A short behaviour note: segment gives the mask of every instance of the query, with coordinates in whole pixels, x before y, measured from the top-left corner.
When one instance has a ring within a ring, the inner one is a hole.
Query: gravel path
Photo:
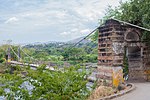
[[[146,82],[147,83],[133,83],[136,87],[136,89],[132,91],[131,92],[124,95],[116,98],[112,100],[150,100],[150,83]]]

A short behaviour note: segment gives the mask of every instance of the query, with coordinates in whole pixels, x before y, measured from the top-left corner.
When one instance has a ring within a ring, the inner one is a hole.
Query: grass
[[[91,94],[88,99],[89,100],[96,100],[100,98],[114,94],[115,90],[111,87],[105,86],[100,86],[96,88]]]

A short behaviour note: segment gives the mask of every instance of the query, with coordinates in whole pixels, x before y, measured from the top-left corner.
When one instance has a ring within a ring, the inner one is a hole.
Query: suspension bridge
[[[25,52],[22,47],[18,46],[18,52],[15,52],[15,51],[12,46],[13,45],[9,45],[7,49],[5,59],[6,57],[6,63],[14,66],[18,65],[23,66],[30,66],[32,68],[37,68],[42,64],[37,63],[39,62],[37,61],[32,57]],[[24,61],[22,57],[21,58],[21,53],[22,53],[31,60],[29,61],[31,62]],[[11,56],[11,50],[12,52],[17,58],[17,60],[13,60]],[[51,64],[47,64],[46,67],[48,69],[53,70],[55,69],[51,66],[49,65]]]

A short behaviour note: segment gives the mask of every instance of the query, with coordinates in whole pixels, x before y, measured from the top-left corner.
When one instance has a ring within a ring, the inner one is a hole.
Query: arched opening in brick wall
[[[128,32],[125,38],[127,41],[139,41],[140,40],[139,37],[138,33],[134,32]]]
[[[128,47],[127,49],[128,53],[127,51],[127,56],[129,61],[132,60],[139,60],[141,56],[141,48],[140,48],[137,46],[130,46],[132,47]]]
[[[137,32],[133,31],[128,32],[125,36],[125,38],[127,45],[127,52],[128,64],[129,74],[128,72],[129,78],[129,80],[143,80],[143,73],[142,69],[139,69],[143,67],[142,64],[141,58],[142,56],[142,49],[140,45],[141,45],[139,41],[140,41],[140,36]]]
[[[138,42],[136,41],[140,41],[140,37],[138,33],[134,31],[131,31],[127,33],[125,37],[125,41],[126,40],[128,45],[127,48],[127,54],[128,60],[136,60],[134,59],[139,60],[141,56],[141,49],[138,45]]]

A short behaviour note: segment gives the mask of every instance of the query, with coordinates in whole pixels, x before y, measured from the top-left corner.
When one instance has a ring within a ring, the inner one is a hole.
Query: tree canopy
[[[109,18],[113,17],[121,20],[129,22],[133,24],[134,24],[148,28],[150,28],[150,17],[147,16],[150,16],[149,7],[150,5],[150,1],[148,0],[130,0],[127,2],[123,3],[121,2],[119,7],[117,7],[114,9],[110,8],[108,9],[105,17],[103,18]]]
[[[150,1],[148,0],[131,0],[124,2],[120,2],[120,6],[119,6],[115,8],[112,8],[110,5],[106,11],[106,13],[104,17],[103,17],[101,22],[100,20],[100,24],[106,20],[111,18],[115,18],[120,20],[128,22],[142,27],[147,28],[149,29],[150,27],[150,16],[149,18],[150,14],[149,8],[150,6]],[[147,32],[145,31],[142,38],[148,40],[148,41],[150,40],[150,36],[149,32]]]

